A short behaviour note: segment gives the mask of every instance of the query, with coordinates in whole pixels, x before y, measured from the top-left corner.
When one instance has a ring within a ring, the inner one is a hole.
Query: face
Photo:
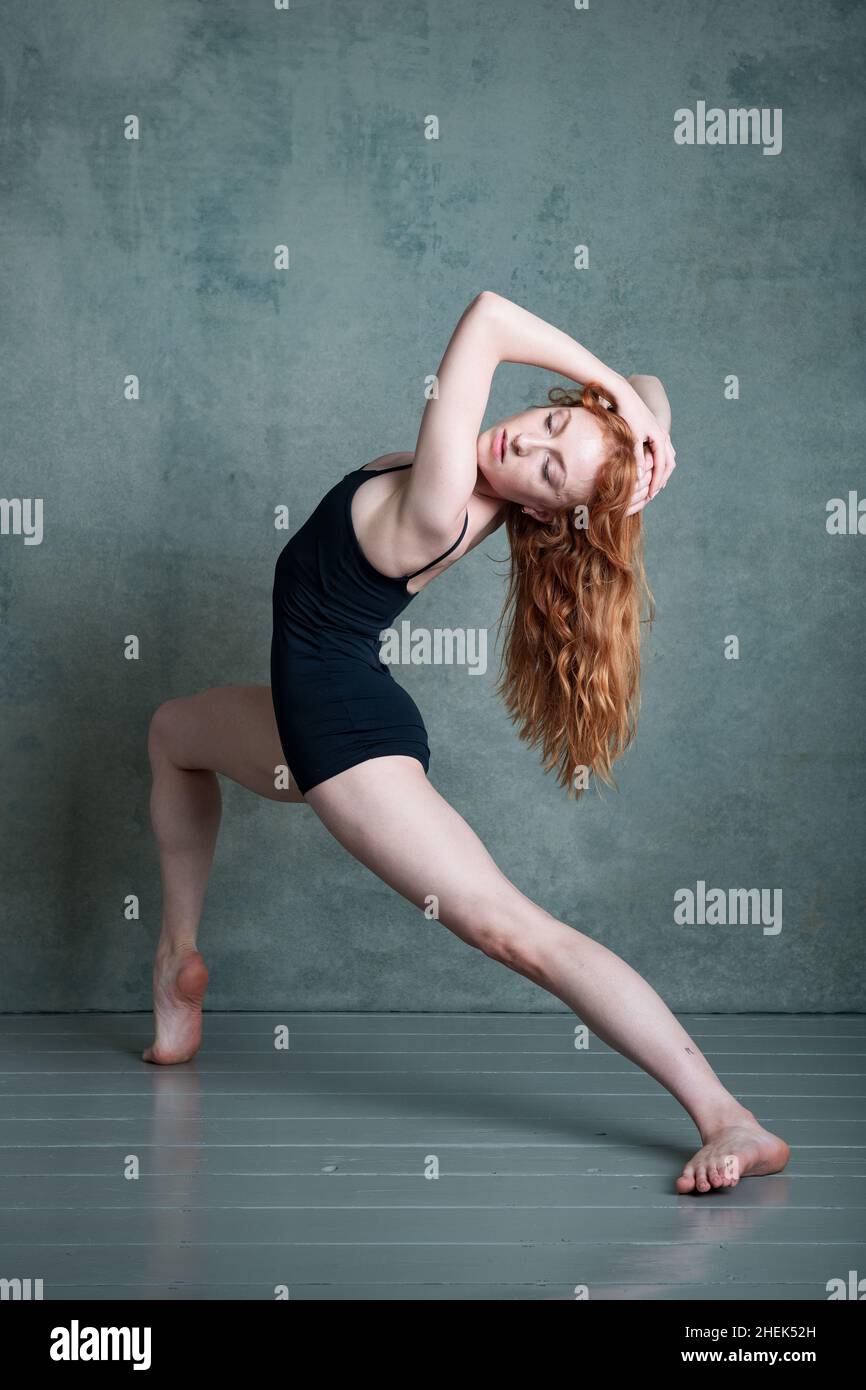
[[[558,511],[591,501],[597,476],[605,457],[605,439],[602,427],[590,412],[580,407],[548,405],[531,409],[498,423],[480,435],[477,442],[477,457],[481,485],[479,489],[489,496],[498,496],[522,505],[523,510],[540,521],[547,521]]]

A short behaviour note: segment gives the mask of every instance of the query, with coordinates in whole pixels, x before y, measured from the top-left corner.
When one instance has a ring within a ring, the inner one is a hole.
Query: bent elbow
[[[477,306],[481,308],[488,309],[501,300],[501,297],[496,292],[484,289],[477,294],[472,302],[472,307]]]

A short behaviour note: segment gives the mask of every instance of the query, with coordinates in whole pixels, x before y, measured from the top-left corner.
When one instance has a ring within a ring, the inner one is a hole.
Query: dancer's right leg
[[[677,1179],[677,1192],[705,1192],[734,1185],[742,1175],[777,1172],[786,1165],[790,1151],[785,1141],[769,1132],[727,1089],[697,1045],[649,983],[604,944],[560,921],[521,892],[502,872],[476,834],[427,779],[419,761],[409,756],[383,756],[349,769],[310,789],[306,799],[328,829],[352,855],[418,908],[434,907],[437,920],[472,946],[544,988],[567,1005],[602,1040],[657,1079],[689,1111],[703,1142]]]
[[[144,1060],[165,1063],[187,1061],[199,1047],[201,1035],[201,1006],[207,984],[207,969],[195,943],[221,818],[221,799],[217,772],[266,798],[286,802],[304,802],[298,789],[276,790],[277,768],[285,765],[268,686],[231,686],[212,689],[191,697],[171,700],[160,706],[151,722],[148,747],[152,770],[151,818],[159,849],[163,894],[163,917],[153,972],[155,1028],[155,1043],[143,1053]]]

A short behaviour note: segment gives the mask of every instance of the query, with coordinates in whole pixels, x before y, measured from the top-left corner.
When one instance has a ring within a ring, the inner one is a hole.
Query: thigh
[[[166,702],[157,715],[162,743],[175,765],[183,769],[215,771],[268,799],[285,802],[304,802],[303,797],[291,778],[289,787],[277,787],[278,771],[286,768],[285,757],[279,740],[270,687],[236,685],[210,689],[195,695]]]
[[[306,799],[331,833],[359,860],[399,893],[422,910],[435,900],[435,916],[464,940],[479,946],[478,937],[497,924],[496,931],[533,906],[500,870],[479,837],[446,800],[430,784],[417,758],[390,756],[371,759],[308,790]]]

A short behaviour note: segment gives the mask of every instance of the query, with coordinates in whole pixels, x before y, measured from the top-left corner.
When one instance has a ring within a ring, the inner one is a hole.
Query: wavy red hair
[[[505,519],[511,554],[509,584],[498,628],[507,625],[498,688],[522,739],[540,750],[545,771],[557,770],[557,783],[578,798],[584,789],[579,773],[616,787],[611,768],[635,738],[640,701],[641,623],[653,623],[654,603],[644,570],[642,513],[625,516],[636,482],[635,438],[626,422],[608,406],[600,383],[590,382],[579,388],[554,387],[547,393],[551,404],[588,410],[600,422],[608,445],[584,518],[570,507],[543,524],[523,512],[519,504],[511,504]]]

